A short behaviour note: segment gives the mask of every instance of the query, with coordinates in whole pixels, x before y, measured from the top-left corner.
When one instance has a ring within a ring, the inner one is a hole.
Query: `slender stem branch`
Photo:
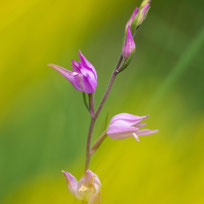
[[[97,140],[91,149],[90,154],[92,155],[100,146],[107,136],[106,132],[105,130]]]
[[[122,55],[121,55],[117,64],[113,72],[107,88],[99,106],[97,110],[94,115],[94,113],[93,94],[89,94],[89,107],[91,116],[91,120],[89,128],[88,138],[87,139],[86,154],[85,171],[89,168],[89,166],[91,158],[91,142],[93,134],[93,130],[95,125],[95,123],[100,113],[107,98],[109,94],[112,87],[114,81],[118,73],[118,70],[120,66],[123,59]],[[93,116],[92,114],[93,112]]]
[[[93,118],[92,117],[90,124],[88,136],[87,140],[86,155],[85,170],[86,171],[89,167],[91,156],[90,151],[91,143],[93,132],[94,127],[95,123],[95,119]]]
[[[109,94],[113,84],[118,73],[118,68],[119,68],[123,58],[122,55],[121,55],[117,64],[113,72],[107,88],[103,97],[100,103],[100,105],[99,105],[94,117],[95,117],[96,120],[101,111],[107,98]]]
[[[90,94],[89,95],[89,111],[92,118],[94,117],[94,94],[92,93]]]

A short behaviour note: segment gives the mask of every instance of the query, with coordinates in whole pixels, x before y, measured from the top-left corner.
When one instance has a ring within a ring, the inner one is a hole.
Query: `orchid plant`
[[[135,43],[134,38],[136,33],[146,17],[150,7],[150,0],[144,0],[141,4],[139,8],[135,8],[125,27],[125,39],[117,65],[114,69],[105,93],[96,111],[94,105],[94,95],[97,84],[97,74],[94,67],[84,56],[80,50],[79,53],[80,62],[73,60],[72,63],[73,72],[54,64],[49,64],[50,67],[53,68],[66,78],[73,86],[77,90],[83,93],[84,102],[89,112],[91,117],[86,147],[86,159],[83,177],[78,182],[73,175],[66,171],[62,171],[66,179],[68,188],[73,195],[78,199],[89,204],[101,204],[101,183],[97,175],[89,169],[91,158],[94,153],[101,145],[104,140],[108,136],[112,139],[124,139],[128,137],[134,137],[138,142],[140,136],[156,133],[158,130],[141,129],[147,124],[141,122],[149,116],[139,116],[126,113],[121,113],[116,115],[112,118],[108,127],[100,136],[93,146],[91,146],[94,127],[100,113],[108,97],[114,82],[119,73],[128,67],[132,59],[132,56],[135,50]],[[86,95],[88,95],[89,103],[86,100]]]

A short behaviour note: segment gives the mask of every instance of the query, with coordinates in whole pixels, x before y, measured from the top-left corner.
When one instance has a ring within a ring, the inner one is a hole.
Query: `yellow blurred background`
[[[83,104],[81,94],[75,90],[63,77],[47,66],[48,63],[56,63],[71,70],[71,59],[79,60],[77,55],[79,48],[95,67],[98,74],[98,86],[96,90],[96,104],[98,104],[103,94],[110,76],[119,56],[122,44],[125,24],[135,7],[142,1],[136,0],[97,0],[57,0],[9,0],[1,1],[0,14],[0,89],[1,95],[0,108],[0,204],[41,204],[78,203],[67,189],[64,177],[61,173],[61,169],[69,171],[79,179],[82,175],[85,156],[85,147],[89,121],[89,116]],[[203,1],[181,0],[164,1],[160,0],[152,0],[151,7],[148,17],[137,34],[136,39],[136,53],[132,63],[128,69],[120,74],[116,81],[94,131],[95,140],[103,130],[107,112],[110,118],[121,111],[139,115],[151,114],[148,120],[148,127],[152,129],[159,129],[159,133],[142,138],[139,144],[133,139],[117,141],[108,138],[93,157],[90,169],[98,174],[102,184],[103,204],[133,204],[137,203],[146,204],[204,204],[204,156],[203,152],[204,142],[204,86],[203,82],[204,66],[204,23]]]

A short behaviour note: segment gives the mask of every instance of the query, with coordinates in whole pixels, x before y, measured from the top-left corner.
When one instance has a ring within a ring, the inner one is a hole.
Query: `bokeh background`
[[[95,101],[97,105],[103,94],[110,76],[119,56],[122,44],[125,24],[134,9],[142,1],[128,0],[74,0],[9,0],[1,1],[0,14],[0,90],[1,96],[0,107],[0,204],[41,204],[78,203],[67,189],[64,177],[61,173],[61,169],[69,171],[79,179],[82,175],[85,157],[85,146],[89,122],[89,116],[82,102],[82,96],[60,75],[46,65],[53,62],[71,70],[71,59],[78,59],[79,48],[95,67],[98,73],[98,84]],[[97,123],[94,133],[94,140],[103,131],[107,112],[110,118],[117,113],[126,112],[139,115],[150,114],[147,127],[161,131],[157,134],[142,138],[139,144],[132,138],[121,141],[114,141],[108,138],[93,157],[91,165],[91,170],[98,174],[102,182],[103,204],[133,204],[137,203],[148,204],[182,204],[204,204],[204,156],[203,152],[204,144],[204,86],[203,82],[204,70],[204,22],[203,1],[181,0],[153,0],[151,9],[148,17],[137,34],[136,39],[137,50],[133,62],[130,67],[117,78],[108,100]]]

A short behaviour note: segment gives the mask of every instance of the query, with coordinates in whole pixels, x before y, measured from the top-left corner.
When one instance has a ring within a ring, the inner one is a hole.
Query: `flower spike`
[[[93,133],[96,121],[107,99],[118,73],[122,72],[130,63],[136,47],[134,40],[134,37],[138,29],[145,19],[150,7],[150,0],[143,0],[139,8],[135,8],[125,27],[125,36],[121,54],[115,68],[114,69],[110,80],[104,95],[96,111],[94,111],[94,93],[97,86],[97,73],[94,67],[85,57],[79,49],[79,55],[80,61],[78,62],[72,59],[72,67],[73,71],[68,70],[55,64],[48,64],[62,75],[72,84],[74,88],[83,93],[84,102],[91,116],[86,146],[86,157],[84,173],[79,182],[71,173],[64,171],[62,171],[66,179],[68,190],[74,195],[76,199],[80,200],[84,203],[91,204],[101,204],[101,183],[97,175],[90,170],[89,169],[91,158],[92,156],[102,143],[107,136],[113,139],[124,139],[130,137],[134,137],[139,142],[139,137],[142,136],[152,134],[158,132],[158,130],[141,129],[147,125],[142,121],[150,116],[139,116],[126,113],[121,113],[114,116],[111,120],[108,127],[101,135],[97,140],[93,146],[92,145]],[[89,94],[89,105],[87,102],[86,97],[86,93]]]

